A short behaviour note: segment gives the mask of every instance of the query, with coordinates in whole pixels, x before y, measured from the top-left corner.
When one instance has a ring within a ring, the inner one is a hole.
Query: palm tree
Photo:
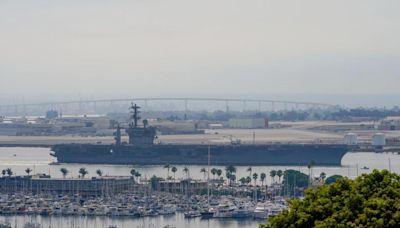
[[[247,175],[246,180],[247,185],[251,183],[251,178],[252,177],[248,176]]]
[[[234,175],[236,172],[236,167],[235,167],[231,165],[225,167],[226,175],[226,176],[229,181],[229,185],[233,184],[232,183],[232,180],[233,182],[235,178],[236,180],[236,176]]]
[[[136,171],[135,169],[131,169],[130,172],[130,173],[134,178]]]
[[[4,168],[2,171],[2,175],[5,176],[7,172],[6,171]]]
[[[141,176],[141,172],[140,174],[137,170],[134,175],[135,176],[137,181],[139,182],[140,179],[138,178]]]
[[[29,175],[32,170],[33,169],[27,168],[26,167],[25,172],[27,173],[28,177]]]
[[[231,185],[233,181],[234,183],[236,179],[236,175],[235,174],[231,174],[230,177],[230,178]]]
[[[103,174],[103,173],[100,169],[98,169],[97,168],[96,173],[100,178]]]
[[[326,174],[325,172],[321,172],[320,175],[320,177],[323,183],[325,182]]]
[[[222,170],[221,169],[217,169],[217,175],[220,179],[220,177],[222,174]]]
[[[79,169],[79,174],[80,174],[82,178],[84,178],[86,174],[87,175],[89,173],[86,169],[82,167],[82,168]]]
[[[277,173],[277,171],[275,170],[271,170],[270,173],[271,179],[272,177],[272,182],[275,182],[275,179],[274,179]]]
[[[258,174],[256,173],[254,173],[253,175],[254,183],[255,187],[256,186],[256,182],[258,178]]]
[[[263,183],[266,178],[266,174],[265,173],[261,173],[260,175],[260,179],[263,187]]]
[[[60,171],[62,174],[62,175],[64,179],[67,175],[69,171],[65,168],[61,168]]]
[[[246,171],[249,172],[249,175],[251,178],[252,174],[252,167],[248,167]]]
[[[177,171],[177,169],[174,165],[171,169],[172,173],[173,171],[174,177],[174,182],[175,180],[175,174]]]
[[[226,176],[227,180],[230,180],[231,178],[232,173],[228,172],[226,172]]]
[[[235,167],[231,165],[229,167],[228,165],[225,169],[227,173],[228,172],[232,174],[235,173],[236,173],[236,167]]]
[[[217,169],[216,168],[212,168],[211,170],[212,176],[213,174],[213,179],[215,179],[215,176],[217,172]]]
[[[187,180],[189,177],[189,169],[186,167],[184,167],[183,171],[186,175]]]
[[[204,174],[203,175],[204,181],[206,178],[206,174],[207,170],[205,168],[201,168],[200,172]]]
[[[134,182],[135,182],[135,178],[136,170],[135,169],[131,169],[130,172],[130,173],[132,177]]]
[[[281,178],[283,174],[283,171],[282,170],[278,170],[276,174],[278,177],[280,183],[281,179]]]
[[[7,168],[6,171],[7,174],[10,178],[13,174],[13,172],[11,168]]]
[[[165,166],[164,164],[164,168],[168,169],[167,170],[167,180],[169,177],[169,172],[171,167],[170,164],[166,164]]]
[[[243,186],[244,184],[245,186],[246,181],[246,178],[244,177],[240,178],[239,180]]]

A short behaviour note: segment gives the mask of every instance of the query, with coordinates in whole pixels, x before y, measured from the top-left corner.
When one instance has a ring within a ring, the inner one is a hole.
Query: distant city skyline
[[[299,2],[276,1],[210,1],[191,2],[180,0],[154,1],[70,1],[58,2],[44,0],[40,1],[1,1],[0,6],[0,103],[18,103],[22,100],[65,99],[91,96],[95,97],[127,95],[132,96],[236,96],[269,97],[274,96],[287,97],[292,100],[302,100],[356,106],[391,106],[398,105],[400,77],[400,2],[363,0],[322,2],[317,0],[307,0]]]

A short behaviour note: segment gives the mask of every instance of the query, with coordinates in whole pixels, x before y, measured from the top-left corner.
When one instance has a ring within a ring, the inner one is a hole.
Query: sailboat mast
[[[208,162],[207,175],[208,173],[207,180],[207,199],[208,207],[210,206],[209,201],[209,197],[210,193],[209,184],[210,168],[210,143],[208,146]]]

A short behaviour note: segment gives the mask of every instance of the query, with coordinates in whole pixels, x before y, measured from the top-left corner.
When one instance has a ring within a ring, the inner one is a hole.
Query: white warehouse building
[[[353,133],[347,133],[346,135],[345,133],[344,140],[344,144],[349,145],[357,145],[358,143],[358,139],[357,134]]]
[[[386,138],[384,134],[382,133],[375,133],[372,138],[372,146],[378,147],[385,146],[386,144]]]

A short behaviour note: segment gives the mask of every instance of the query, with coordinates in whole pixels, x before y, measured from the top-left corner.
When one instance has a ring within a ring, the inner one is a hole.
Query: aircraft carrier
[[[341,144],[282,144],[243,144],[236,142],[226,145],[186,144],[155,144],[156,133],[156,129],[148,124],[147,120],[143,120],[143,124],[139,125],[140,115],[139,106],[131,104],[131,122],[125,130],[129,137],[129,143],[121,143],[121,130],[120,126],[115,133],[115,143],[110,145],[98,144],[59,144],[53,145],[51,155],[57,158],[57,163],[114,164],[156,165],[171,164],[198,165],[206,165],[208,162],[208,151],[210,151],[210,161],[212,165],[293,165],[291,166],[303,165],[340,166],[342,158],[351,148],[349,146]]]

